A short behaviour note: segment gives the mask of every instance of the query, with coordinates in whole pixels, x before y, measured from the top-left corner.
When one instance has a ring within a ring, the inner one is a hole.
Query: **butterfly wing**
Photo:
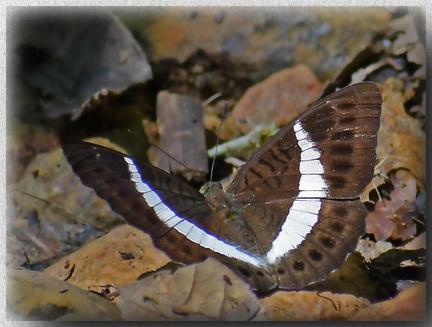
[[[285,127],[262,147],[244,166],[233,181],[228,191],[243,207],[242,217],[254,233],[260,236],[260,241],[266,252],[269,265],[273,267],[278,275],[279,287],[286,288],[299,288],[323,277],[342,263],[349,252],[354,248],[358,238],[364,231],[364,219],[367,213],[358,196],[372,180],[376,158],[377,132],[380,124],[381,96],[379,89],[374,83],[365,82],[349,86],[315,103],[297,119]]]
[[[239,197],[249,197],[257,192],[268,193],[269,189],[287,193],[291,196],[303,196],[312,197],[314,191],[319,197],[324,191],[327,198],[356,198],[364,189],[372,178],[376,159],[377,132],[380,124],[381,102],[381,94],[375,83],[369,82],[364,82],[346,87],[318,101],[295,120],[283,128],[256,152],[252,158],[243,166],[231,184],[228,192]],[[309,176],[305,178],[300,182],[302,176]]]
[[[213,257],[226,264],[238,272],[240,276],[264,289],[274,288],[276,280],[265,270],[265,262],[260,255],[254,254],[244,250],[254,248],[254,240],[246,238],[239,240],[235,239],[248,233],[243,228],[236,234],[231,231],[227,224],[221,223],[220,213],[211,209],[203,195],[181,180],[155,167],[144,164],[137,164],[134,159],[116,151],[98,145],[82,142],[64,144],[63,150],[74,171],[80,178],[83,183],[95,190],[96,194],[107,201],[115,212],[123,216],[128,223],[150,234],[155,245],[166,252],[172,259],[184,263],[200,262],[208,257]],[[242,242],[243,248],[237,245]]]

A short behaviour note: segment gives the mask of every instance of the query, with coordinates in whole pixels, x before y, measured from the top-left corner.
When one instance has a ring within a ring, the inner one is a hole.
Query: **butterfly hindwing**
[[[354,200],[340,201],[324,199],[307,199],[302,201],[304,206],[295,211],[290,212],[288,219],[291,223],[288,229],[279,234],[282,242],[275,242],[274,247],[268,253],[268,259],[272,264],[278,277],[279,288],[296,289],[322,279],[335,269],[343,264],[348,253],[353,251],[359,238],[364,232],[364,222],[367,212],[360,200]],[[306,222],[317,219],[314,225],[310,225]],[[313,208],[320,208],[317,215]],[[276,247],[283,242],[285,246]]]

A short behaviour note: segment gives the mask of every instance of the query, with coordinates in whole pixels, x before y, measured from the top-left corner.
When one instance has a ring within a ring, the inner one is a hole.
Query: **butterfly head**
[[[221,184],[217,182],[208,182],[201,187],[200,191],[201,195],[202,193],[210,205],[211,207],[216,208],[225,207],[229,206],[230,201]]]

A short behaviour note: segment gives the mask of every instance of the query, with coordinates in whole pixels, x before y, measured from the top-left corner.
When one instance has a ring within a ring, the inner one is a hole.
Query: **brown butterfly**
[[[297,289],[324,278],[343,263],[348,253],[353,250],[360,235],[364,233],[364,221],[367,211],[358,197],[372,179],[376,159],[377,132],[380,125],[381,93],[373,82],[364,82],[346,87],[318,101],[291,123],[284,127],[255,153],[239,172],[225,192],[219,183],[211,182],[204,185],[199,192],[183,181],[151,165],[138,163],[131,157],[104,147],[82,142],[63,145],[64,153],[76,174],[130,224],[150,234],[155,245],[166,252],[172,259],[187,264],[214,257],[234,270],[256,290],[265,291],[276,288]]]

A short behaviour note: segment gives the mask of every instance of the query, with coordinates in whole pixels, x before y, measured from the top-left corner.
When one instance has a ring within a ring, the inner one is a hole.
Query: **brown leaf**
[[[402,249],[411,250],[422,249],[422,248],[426,249],[426,232],[423,232],[408,243],[403,247],[402,248]]]
[[[426,172],[426,137],[425,133],[422,129],[421,122],[417,119],[410,117],[405,111],[404,103],[408,100],[403,92],[402,82],[394,79],[388,79],[382,89],[383,102],[381,124],[378,136],[377,156],[384,161],[379,164],[379,171],[385,175],[390,171],[401,167],[409,170],[415,177],[420,188],[424,188]]]
[[[79,179],[72,171],[63,154],[61,148],[57,150],[37,155],[26,168],[13,193],[14,198],[20,210],[26,214],[15,220],[13,234],[8,237],[21,239],[32,263],[50,259],[66,251],[70,251],[86,242],[103,235],[107,229],[124,222],[120,216],[114,213],[106,202],[95,195],[94,191],[83,185]],[[30,225],[29,212],[36,212],[39,226],[36,230]],[[10,251],[21,257],[23,244],[11,243]],[[89,139],[90,142],[101,143],[107,146],[116,147],[103,139]],[[21,258],[23,263],[26,258]],[[35,247],[39,251],[34,251]]]
[[[140,281],[131,283],[119,288],[120,294],[120,300],[119,305],[123,318],[129,320],[249,320],[257,317],[263,310],[262,306],[250,290],[248,285],[241,280],[225,266],[217,261],[210,258],[203,262],[178,269],[174,274],[168,271],[163,271]]]
[[[394,248],[394,247],[391,242],[379,241],[375,242],[368,239],[360,239],[356,249],[362,256],[366,262],[369,262],[374,259],[378,257],[383,253],[389,250]]]
[[[400,293],[393,299],[374,304],[365,309],[358,312],[352,319],[358,321],[418,321],[426,319],[426,283],[420,283],[408,288]]]
[[[116,305],[92,293],[83,290],[68,283],[48,276],[40,272],[25,270],[8,271],[7,294],[7,300],[10,307],[13,311],[21,316],[20,319],[31,320],[50,320],[73,321],[91,320],[95,321],[120,320],[121,318],[120,313]]]
[[[361,309],[370,305],[369,300],[362,298],[358,298],[352,295],[346,294],[333,294],[329,292],[324,292],[320,293],[315,291],[311,292],[304,291],[300,292],[291,292],[279,291],[271,296],[260,300],[267,308],[266,316],[271,320],[286,321],[284,320],[305,321],[340,320],[348,320]]]
[[[34,157],[38,153],[50,151],[59,147],[60,140],[58,135],[54,129],[48,127],[24,123],[14,117],[7,121],[9,125],[7,143],[7,157],[8,161],[7,182],[17,182],[21,178],[26,166]]]
[[[389,199],[384,198],[376,203],[374,211],[369,213],[366,219],[366,232],[374,235],[376,239],[383,241],[389,238],[406,240],[412,238],[416,232],[416,226],[414,222],[416,208],[415,204],[416,196],[416,181],[401,171],[396,174],[391,176],[391,180],[394,188],[389,195]]]
[[[127,284],[137,279],[141,274],[155,270],[163,266],[171,260],[161,251],[155,248],[149,235],[129,225],[123,225],[114,229],[106,235],[94,241],[87,244],[82,248],[63,258],[45,270],[45,274],[59,279],[66,280],[71,284],[79,287],[85,290],[91,290],[99,293],[110,292],[114,291],[118,286]]]
[[[405,203],[404,205],[397,209],[394,215],[391,219],[393,221],[394,225],[393,231],[390,237],[394,239],[408,240],[413,238],[417,231],[416,224],[413,218],[415,217],[416,209],[415,203]]]

